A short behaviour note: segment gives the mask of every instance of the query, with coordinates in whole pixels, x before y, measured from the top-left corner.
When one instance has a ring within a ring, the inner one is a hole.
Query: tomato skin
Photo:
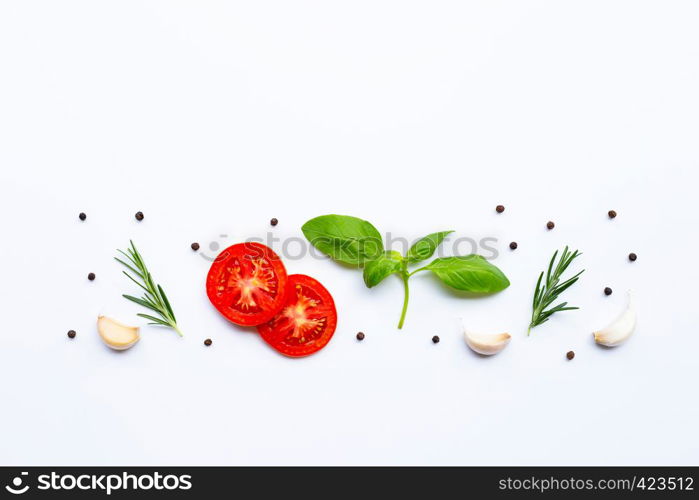
[[[280,353],[290,357],[301,357],[310,355],[325,347],[332,337],[335,331],[337,323],[337,314],[333,298],[324,286],[313,278],[305,275],[295,274],[288,276],[287,291],[283,305],[279,313],[269,321],[257,327],[259,333],[268,344]]]
[[[267,322],[277,314],[283,305],[286,294],[287,278],[286,270],[279,256],[267,246],[254,242],[246,242],[233,245],[223,250],[214,261],[208,273],[206,286],[209,299],[216,309],[231,322],[241,326],[254,326]]]

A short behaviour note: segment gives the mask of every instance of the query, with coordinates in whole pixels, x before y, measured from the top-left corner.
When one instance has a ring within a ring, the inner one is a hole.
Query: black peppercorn
[[[94,281],[96,277],[95,273],[92,273],[92,272],[88,274],[88,280],[93,281]]]
[[[358,332],[356,335],[357,340],[361,341],[365,338],[365,334],[362,332]]]
[[[135,216],[136,220],[141,221],[144,219],[144,214],[140,211],[135,214]]]
[[[195,242],[191,244],[191,249],[194,251],[198,251],[200,247],[199,243]]]
[[[77,333],[73,330],[69,330],[67,333],[67,336],[72,339],[75,338],[76,334]]]
[[[568,360],[572,360],[575,356],[575,355],[574,351],[568,351],[566,355],[566,356]]]
[[[509,244],[509,248],[512,250],[514,250],[518,248],[518,244],[516,242],[512,242]]]
[[[432,337],[432,342],[436,344],[437,342],[438,344],[440,340],[439,336],[436,335]]]
[[[502,205],[497,205],[496,208],[496,212],[499,213],[503,213],[505,209],[506,208]]]
[[[271,226],[276,226],[278,223],[278,219],[276,218],[272,218],[270,221]]]
[[[615,218],[617,216],[617,212],[613,210],[610,210],[608,213],[608,217],[611,219]]]
[[[88,216],[84,213],[80,213],[79,216],[79,218],[81,221],[85,221],[87,217]]]
[[[555,226],[554,222],[553,221],[549,221],[548,223],[547,221],[546,227],[550,230],[552,230]]]
[[[204,345],[207,346],[211,346],[212,344],[212,340],[208,338],[204,341]]]
[[[630,253],[628,257],[631,262],[632,260],[632,262],[637,260],[637,255],[634,253]]]
[[[609,287],[605,287],[604,290],[605,295],[609,296],[610,295],[613,293],[612,289]]]

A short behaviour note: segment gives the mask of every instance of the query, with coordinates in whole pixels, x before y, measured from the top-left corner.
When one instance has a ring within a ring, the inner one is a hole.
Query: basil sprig
[[[408,266],[422,262],[432,257],[439,246],[452,231],[435,232],[420,239],[408,250],[405,256],[395,251],[385,249],[382,237],[378,230],[369,222],[355,217],[339,215],[323,215],[310,220],[303,225],[302,231],[311,244],[334,260],[355,267],[363,267],[363,276],[366,286],[370,288],[377,285],[390,275],[395,274],[402,279],[404,286],[404,301],[398,328],[402,328],[405,320],[409,299],[409,277],[421,271],[430,271],[445,284],[455,289],[478,294],[487,294],[499,292],[508,287],[510,283],[502,271],[479,255],[436,258],[426,265],[411,271]]]

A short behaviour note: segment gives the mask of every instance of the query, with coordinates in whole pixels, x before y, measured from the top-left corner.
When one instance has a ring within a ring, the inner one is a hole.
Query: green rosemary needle
[[[580,309],[577,307],[568,306],[566,301],[547,309],[564,291],[577,282],[584,269],[562,283],[560,281],[561,277],[573,260],[581,254],[577,250],[570,252],[567,245],[562,253],[558,262],[554,269],[554,264],[558,255],[558,249],[554,254],[550,262],[546,276],[546,281],[542,284],[545,272],[541,272],[535,290],[533,301],[533,312],[527,335],[530,335],[531,329],[547,321],[555,313],[562,311]]]
[[[138,313],[137,315],[150,321],[150,324],[165,326],[174,329],[181,337],[183,333],[179,330],[174,313],[162,287],[158,283],[157,286],[147,268],[141,255],[136,248],[132,240],[129,247],[126,251],[116,250],[125,257],[127,261],[121,260],[118,256],[114,259],[125,266],[133,275],[123,270],[124,274],[141,288],[144,292],[143,296],[140,298],[124,294],[123,297],[144,307],[156,313],[158,317],[148,314]]]

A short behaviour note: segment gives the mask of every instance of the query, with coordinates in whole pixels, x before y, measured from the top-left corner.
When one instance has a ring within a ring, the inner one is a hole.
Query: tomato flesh
[[[330,340],[335,332],[337,321],[337,315],[333,299],[329,292],[315,279],[305,275],[288,275],[287,291],[283,305],[279,313],[269,321],[258,326],[258,330],[264,340],[280,353],[292,357],[300,357],[312,354],[323,348]]]
[[[221,314],[233,323],[243,326],[255,326],[268,321],[279,312],[284,303],[287,279],[286,270],[278,255],[264,245],[253,242],[247,242],[234,245],[222,251],[212,265],[207,277],[207,294],[211,302]]]

